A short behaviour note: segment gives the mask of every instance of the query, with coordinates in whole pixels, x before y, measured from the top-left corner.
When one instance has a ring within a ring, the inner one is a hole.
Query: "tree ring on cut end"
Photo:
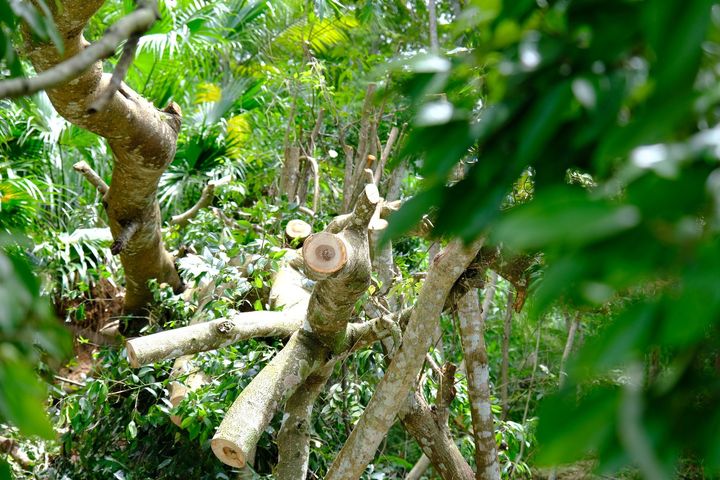
[[[311,236],[305,241],[303,248],[303,254],[306,265],[314,271],[327,274],[336,272],[343,268],[347,261],[347,249],[344,240],[337,235],[325,232],[321,232]]]
[[[211,447],[216,457],[224,463],[233,467],[242,468],[245,466],[245,460],[246,456],[233,442],[223,438],[213,438],[211,441]]]

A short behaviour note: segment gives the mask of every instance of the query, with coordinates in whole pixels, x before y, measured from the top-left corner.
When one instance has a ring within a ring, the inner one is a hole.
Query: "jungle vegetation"
[[[385,2],[320,0],[0,0],[0,479],[323,479],[719,478],[720,470],[720,5],[708,0],[390,0]]]

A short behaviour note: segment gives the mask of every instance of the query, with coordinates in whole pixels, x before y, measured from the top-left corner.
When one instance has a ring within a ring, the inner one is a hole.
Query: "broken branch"
[[[101,195],[105,195],[109,189],[109,187],[96,171],[91,168],[88,163],[84,161],[80,161],[73,165],[73,169],[83,175],[89,183],[91,183],[98,191]]]
[[[127,244],[132,238],[140,227],[140,221],[132,220],[127,222],[123,225],[119,234],[115,239],[111,246],[111,252],[113,255],[117,255],[122,252],[125,248]]]

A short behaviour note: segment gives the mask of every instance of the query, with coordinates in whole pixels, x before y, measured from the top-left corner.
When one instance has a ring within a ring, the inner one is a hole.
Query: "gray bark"
[[[252,338],[273,336],[274,337],[288,337],[300,327],[302,319],[299,315],[288,315],[283,312],[258,311],[254,312],[238,313],[232,317],[195,324],[128,340],[126,344],[130,365],[136,368],[140,366],[186,355],[217,349]]]
[[[476,475],[477,480],[500,480],[500,475],[494,431],[494,421],[491,408],[488,357],[484,337],[484,326],[488,311],[487,302],[483,302],[486,307],[481,311],[476,290],[470,290],[458,303],[458,312],[465,363],[467,371],[468,387],[468,394],[471,401],[470,405],[475,443],[475,456],[477,468]],[[495,287],[492,281],[486,289],[486,300],[492,297]]]

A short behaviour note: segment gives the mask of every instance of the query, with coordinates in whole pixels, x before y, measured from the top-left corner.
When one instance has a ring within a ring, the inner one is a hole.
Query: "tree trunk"
[[[477,480],[500,480],[500,475],[494,431],[494,423],[490,400],[489,369],[487,352],[484,337],[484,325],[487,317],[489,301],[483,302],[485,308],[481,311],[476,290],[470,290],[458,303],[458,312],[468,383],[468,394],[471,401],[470,405],[475,443],[475,456],[477,468],[476,476]],[[495,289],[492,279],[485,291],[486,300],[492,297]]]
[[[180,110],[174,103],[161,112],[123,83],[101,112],[89,113],[89,107],[110,85],[111,74],[103,73],[102,62],[98,61],[75,79],[46,92],[58,113],[71,123],[95,133],[107,139],[115,160],[110,187],[103,199],[115,243],[114,251],[119,253],[126,277],[126,289],[124,312],[129,315],[144,315],[152,296],[147,284],[151,278],[169,284],[178,292],[182,287],[172,256],[165,250],[161,237],[161,219],[157,196],[158,180],[174,157],[180,124]],[[104,2],[97,0],[66,0],[61,4],[49,2],[59,32],[65,43],[64,54],[59,54],[53,44],[35,44],[29,35],[25,35],[27,51],[36,71],[42,72],[79,53],[88,46],[82,32],[89,19]]]

